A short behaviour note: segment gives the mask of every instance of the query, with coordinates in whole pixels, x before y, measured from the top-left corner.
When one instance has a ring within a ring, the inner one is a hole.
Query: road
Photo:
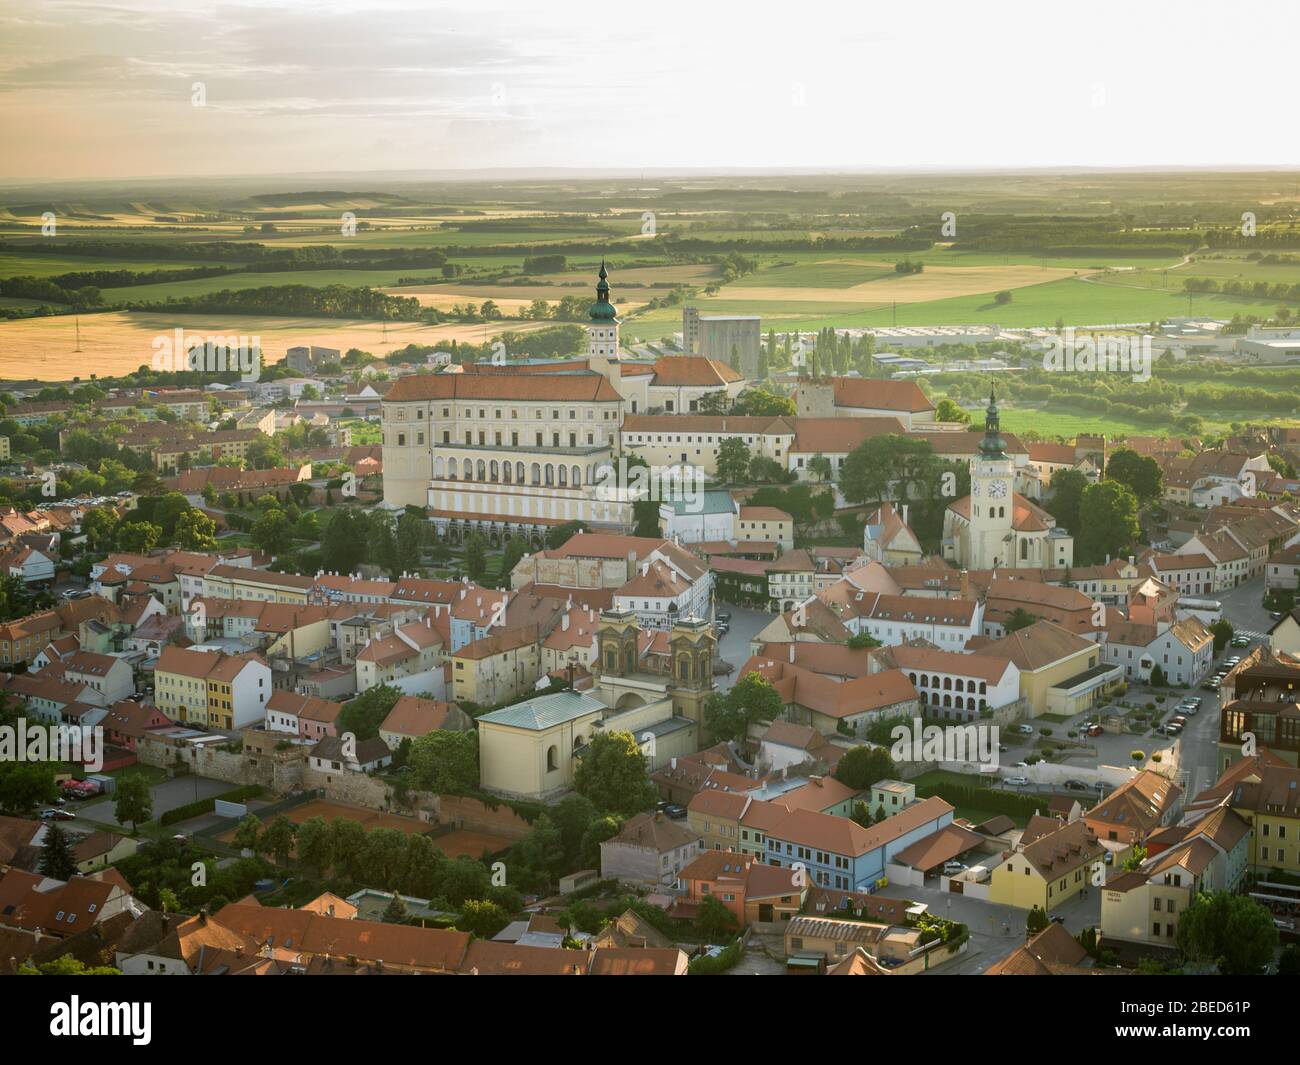
[[[231,790],[232,785],[221,781],[189,775],[164,781],[152,787],[153,806],[151,819],[155,820],[163,814],[186,804]],[[80,815],[75,821],[64,822],[65,826],[83,831],[93,831],[103,827],[122,829],[126,827],[116,818],[114,801],[111,795],[102,801],[73,810]]]
[[[719,657],[736,668],[725,676],[719,675],[715,678],[719,691],[728,691],[739,678],[739,670],[750,657],[751,639],[777,616],[772,613],[723,604],[717,609],[731,615],[730,630],[719,640]]]

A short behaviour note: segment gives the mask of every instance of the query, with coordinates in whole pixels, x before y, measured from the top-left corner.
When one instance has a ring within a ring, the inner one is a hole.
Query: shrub
[[[729,970],[739,963],[743,954],[743,945],[741,940],[738,936],[717,956],[702,955],[690,962],[688,970],[690,975],[717,975]]]
[[[1152,753],[1151,761],[1155,763],[1160,763],[1162,760],[1162,755],[1160,752]]]
[[[1133,761],[1140,763],[1146,759],[1146,754],[1141,750],[1134,750],[1130,752],[1130,756]]]

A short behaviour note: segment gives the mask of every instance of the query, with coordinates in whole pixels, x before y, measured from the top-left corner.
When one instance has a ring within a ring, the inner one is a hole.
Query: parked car
[[[715,615],[715,620],[720,623],[727,624],[732,620],[732,615],[728,612],[717,612]]]
[[[676,820],[686,819],[688,812],[686,808],[678,804],[668,804],[663,811],[668,818]]]
[[[1221,685],[1217,678],[1210,678],[1201,685],[1204,690],[1217,691],[1220,689]]]
[[[1174,722],[1165,727],[1165,735],[1171,737],[1175,737],[1181,734],[1183,726]]]
[[[945,875],[953,875],[967,870],[968,866],[961,862],[956,860],[951,860],[944,863],[943,871]]]
[[[1091,737],[1100,736],[1104,734],[1104,730],[1102,726],[1098,725],[1093,725],[1088,729],[1086,734]]]
[[[1013,776],[1005,778],[1005,784],[1009,786],[1025,786],[1030,783],[1028,777],[1024,776]]]
[[[1014,731],[1023,735],[1031,735],[1035,732],[1033,726],[1026,723],[1023,723],[1016,726]]]
[[[1276,611],[1270,611],[1270,618],[1276,621],[1281,620],[1283,616],[1282,612]]]
[[[1087,784],[1082,781],[1075,779],[1069,779],[1064,782],[1064,786],[1067,790],[1078,791],[1085,791],[1089,790]]]
[[[65,821],[75,819],[75,815],[68,811],[55,808],[41,810],[40,818],[44,820]]]
[[[1231,642],[1231,646],[1243,648],[1249,647],[1250,643],[1249,638],[1242,636],[1237,636]]]

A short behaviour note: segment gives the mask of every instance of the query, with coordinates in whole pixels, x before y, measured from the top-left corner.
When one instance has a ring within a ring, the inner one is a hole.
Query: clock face
[[[991,498],[1005,498],[1007,494],[1007,486],[1006,482],[1000,481],[993,481],[989,487],[989,494]]]

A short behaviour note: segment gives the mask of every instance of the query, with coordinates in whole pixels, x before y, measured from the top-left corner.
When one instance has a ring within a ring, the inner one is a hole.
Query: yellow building
[[[735,538],[738,543],[753,542],[763,542],[776,543],[786,551],[794,548],[793,517],[788,513],[775,507],[741,505],[735,524]]]
[[[291,573],[279,573],[223,564],[213,567],[204,577],[203,596],[209,597],[258,601],[262,602],[306,604],[316,583],[314,579]]]
[[[6,436],[0,436],[0,461],[8,461],[11,456],[10,439]]]
[[[1008,859],[992,871],[988,901],[1027,910],[1036,906],[1048,913],[1057,906],[1078,898],[1085,889],[1091,887],[1094,876],[1103,866],[1105,850],[1082,820],[1057,825],[1047,819],[1032,819],[1021,841]]]
[[[1071,715],[1086,711],[1124,682],[1123,665],[1102,663],[1100,646],[1049,621],[1040,620],[981,648],[981,654],[1009,658],[1020,669],[1020,694],[1033,718],[1044,714]]]
[[[518,629],[507,629],[468,644],[452,655],[453,700],[457,702],[471,702],[484,706],[491,706],[517,697],[533,688],[542,675],[539,632],[537,626],[525,626]]]
[[[1106,883],[1101,904],[1101,930],[1106,940],[1117,940],[1175,948],[1178,919],[1200,892],[1237,891],[1244,877],[1248,860],[1250,827],[1244,819],[1223,805],[1190,826],[1182,825],[1163,830],[1152,842],[1178,839],[1145,861],[1138,869],[1118,872]]]
[[[603,703],[589,695],[573,691],[563,691],[542,696],[480,716],[477,720],[480,742],[480,781],[484,789],[499,793],[533,798],[554,795],[572,787],[576,762],[572,754],[588,742],[607,709]]]
[[[255,654],[227,655],[220,652],[201,651],[167,646],[159,657],[155,670],[155,704],[168,717],[177,722],[230,730],[243,728],[265,719],[265,706],[272,693],[271,671],[265,661]]]

